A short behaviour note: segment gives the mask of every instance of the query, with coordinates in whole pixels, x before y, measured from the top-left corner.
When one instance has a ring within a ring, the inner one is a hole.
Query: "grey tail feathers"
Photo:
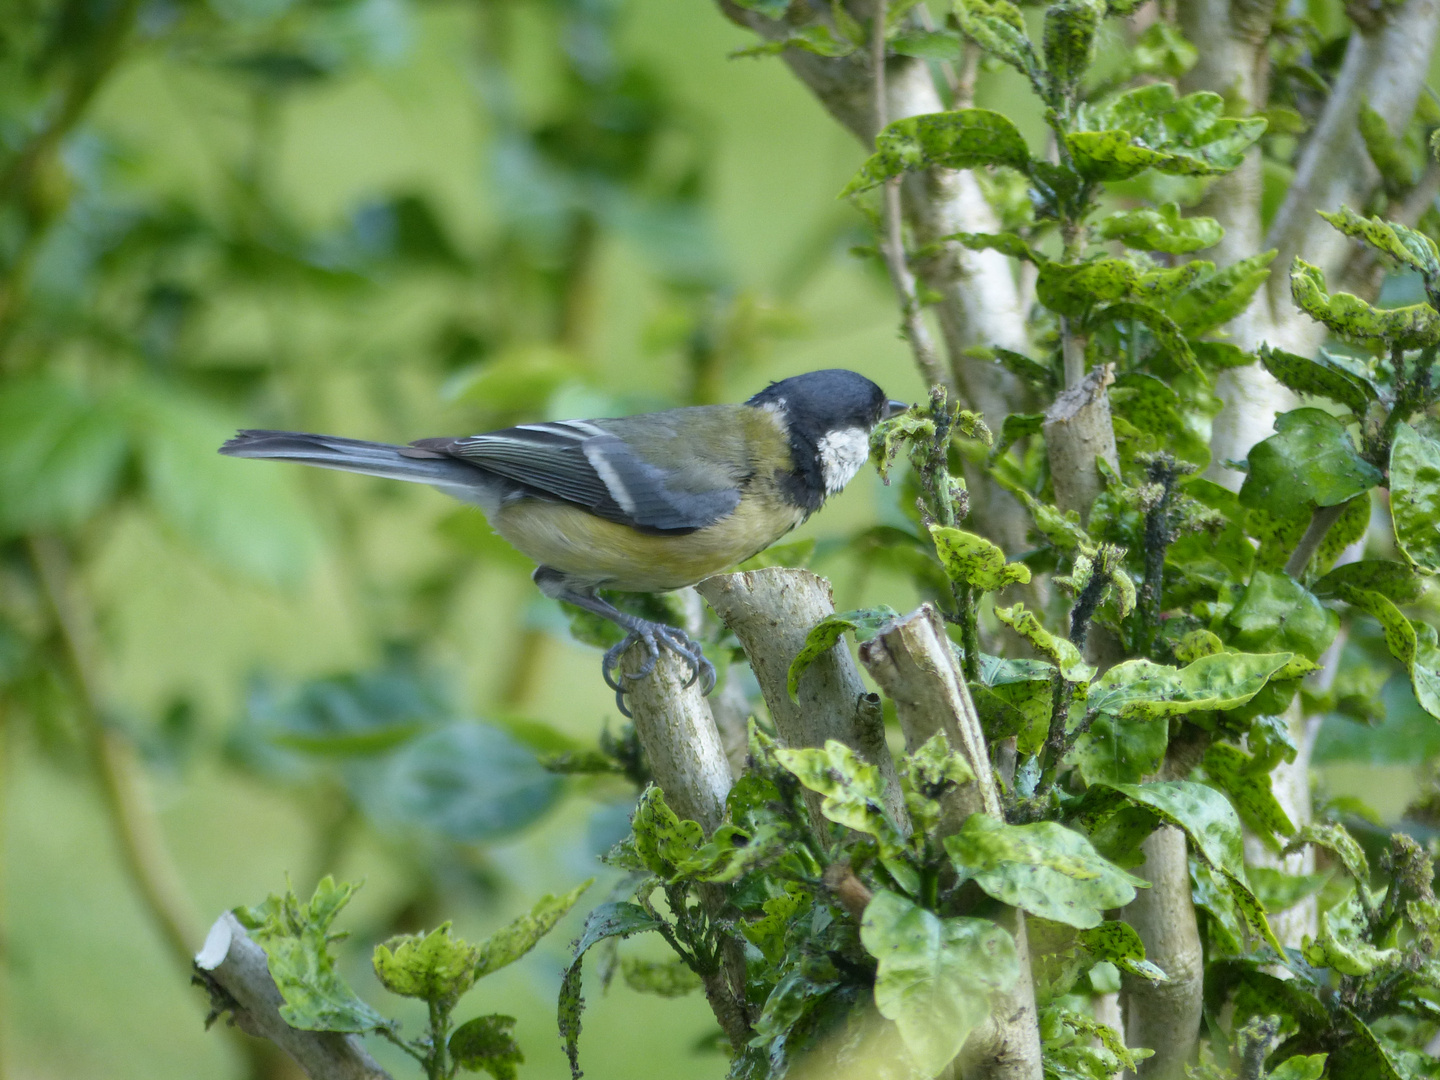
[[[482,470],[454,458],[417,448],[306,433],[262,430],[242,430],[219,449],[221,454],[236,457],[287,461],[381,477],[450,487],[471,488],[483,486],[487,476]]]

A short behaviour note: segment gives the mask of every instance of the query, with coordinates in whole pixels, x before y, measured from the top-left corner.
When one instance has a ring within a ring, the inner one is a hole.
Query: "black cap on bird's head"
[[[883,391],[869,379],[846,369],[825,369],[791,377],[773,383],[752,397],[746,404],[761,407],[768,405],[780,409],[792,426],[799,426],[816,438],[828,432],[851,428],[871,429],[878,422],[908,408],[905,403],[887,399]]]
[[[809,513],[819,508],[826,496],[841,490],[868,458],[869,433],[879,421],[907,410],[908,404],[888,399],[878,385],[857,373],[842,369],[826,369],[787,378],[773,383],[747,401],[748,406],[775,410],[783,420],[789,433],[794,469],[792,481],[786,485],[788,496]]]

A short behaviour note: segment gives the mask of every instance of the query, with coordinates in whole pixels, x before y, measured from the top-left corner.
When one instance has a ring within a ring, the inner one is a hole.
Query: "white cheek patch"
[[[837,494],[857,473],[869,458],[869,433],[862,428],[845,428],[827,434],[818,441],[817,449],[827,494]]]

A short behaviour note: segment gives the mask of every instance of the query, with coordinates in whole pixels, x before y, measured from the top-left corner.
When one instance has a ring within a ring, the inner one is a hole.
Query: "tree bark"
[[[334,1032],[304,1031],[290,1027],[278,1012],[284,1001],[268,970],[267,954],[252,940],[235,917],[227,912],[214,923],[199,954],[194,957],[195,977],[210,990],[216,1011],[229,1011],[234,1024],[247,1034],[270,1041],[288,1054],[312,1080],[393,1080],[392,1076],[375,1062],[364,1048],[359,1036]]]
[[[945,807],[946,824],[956,826],[973,812],[987,813],[1003,820],[1002,804],[978,716],[938,612],[927,603],[861,647],[862,663],[895,703],[909,745],[917,745],[943,729],[951,746],[966,758],[977,780],[958,789],[954,803]],[[991,1016],[967,1040],[957,1060],[966,1080],[1040,1080],[1043,1074],[1036,1007],[1023,912],[1009,908],[999,922],[1013,934],[1019,960],[1020,976],[1013,988],[992,998]]]
[[[1132,1048],[1151,1048],[1156,1054],[1141,1063],[1138,1075],[1146,1080],[1180,1080],[1196,1050],[1203,1007],[1203,954],[1191,894],[1186,837],[1179,829],[1163,825],[1142,843],[1146,863],[1136,872],[1151,883],[1152,888],[1137,891],[1136,899],[1124,909],[1124,919],[1137,930],[1145,944],[1146,956],[1169,976],[1167,983],[1152,982],[1127,974],[1123,978],[1127,1019],[1126,1043]]]
[[[726,625],[738,637],[758,681],[780,738],[790,747],[822,747],[828,738],[839,740],[880,770],[886,786],[886,808],[904,828],[909,823],[895,765],[886,740],[879,700],[866,689],[851,654],[842,640],[819,657],[799,679],[797,699],[792,701],[787,686],[789,667],[804,645],[810,629],[835,611],[830,583],[805,570],[776,567],[707,578],[696,587]]]
[[[1105,487],[1096,463],[1102,459],[1118,471],[1118,459],[1107,389],[1114,380],[1113,364],[1092,369],[1076,383],[1060,393],[1046,414],[1043,429],[1057,505],[1062,510],[1076,510],[1086,519],[1094,500]]]

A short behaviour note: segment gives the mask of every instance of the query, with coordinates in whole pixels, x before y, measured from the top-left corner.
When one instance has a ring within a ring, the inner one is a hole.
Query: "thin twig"
[[[1339,520],[1345,509],[1346,503],[1318,508],[1313,514],[1310,522],[1284,568],[1286,573],[1293,578],[1300,579],[1303,575],[1332,525]]]
[[[879,247],[901,307],[903,331],[926,385],[944,385],[947,381],[933,340],[923,318],[914,279],[907,262],[902,231],[901,178],[897,176],[887,180],[883,186],[882,235]],[[887,0],[878,0],[873,17],[871,59],[873,70],[874,110],[877,141],[887,122],[885,75]]]

